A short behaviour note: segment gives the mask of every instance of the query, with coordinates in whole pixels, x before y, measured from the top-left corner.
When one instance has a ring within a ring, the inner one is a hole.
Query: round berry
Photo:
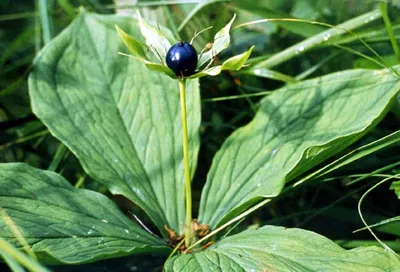
[[[169,49],[166,56],[166,62],[168,67],[179,77],[186,77],[194,74],[197,64],[198,60],[197,53],[194,47],[190,44],[186,42],[178,42]]]

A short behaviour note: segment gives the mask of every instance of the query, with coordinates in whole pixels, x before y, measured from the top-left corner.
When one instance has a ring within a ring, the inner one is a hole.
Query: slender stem
[[[387,3],[385,2],[381,2],[380,4],[380,8],[385,26],[388,33],[391,44],[394,52],[398,61],[400,61],[400,50],[396,40],[396,38],[394,34],[390,20],[387,9]]]
[[[361,206],[364,199],[370,192],[380,185],[391,179],[396,179],[400,178],[400,174],[398,174],[387,178],[386,178],[381,181],[377,183],[365,192],[361,197],[358,203],[358,212],[361,219],[363,223],[368,230],[371,234],[376,240],[376,241],[380,243],[383,248],[387,251],[394,254],[394,255],[398,257],[396,253],[389,247],[377,237],[377,236],[367,223],[364,218],[361,211]]]
[[[186,205],[186,216],[185,239],[185,243],[186,247],[190,246],[193,238],[192,235],[192,230],[191,226],[192,218],[192,205],[191,184],[191,180],[189,160],[189,149],[188,138],[187,125],[186,102],[186,79],[181,79],[183,80],[179,80],[180,98],[181,105],[182,127],[183,144],[184,166],[185,185]]]
[[[19,250],[15,248],[5,240],[1,238],[0,239],[0,251],[6,253],[6,254],[14,259],[19,263],[25,267],[30,271],[37,272],[49,272],[49,270],[33,259],[30,258]]]
[[[43,40],[45,44],[49,43],[52,37],[51,20],[49,16],[48,7],[48,1],[46,0],[38,0],[39,5],[39,12],[41,20],[42,30]]]

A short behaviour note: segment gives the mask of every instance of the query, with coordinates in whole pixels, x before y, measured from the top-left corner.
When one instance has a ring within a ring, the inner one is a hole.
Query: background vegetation
[[[86,175],[74,155],[62,144],[49,134],[48,130],[31,112],[27,86],[27,78],[33,60],[43,46],[64,29],[82,9],[102,14],[120,13],[132,15],[138,7],[147,20],[155,20],[168,27],[176,33],[184,27],[179,33],[182,39],[188,40],[194,32],[210,25],[215,27],[197,39],[195,45],[199,47],[211,40],[215,33],[236,13],[238,18],[235,24],[266,18],[294,18],[310,20],[336,25],[380,7],[381,1],[359,0],[283,0],[183,1],[137,1],[136,5],[130,1],[64,0],[1,0],[0,5],[0,162],[25,162],[38,168],[51,170],[60,173],[76,186],[91,189],[107,194],[125,210],[134,210],[140,216],[140,210],[124,198],[110,195],[105,188]],[[386,66],[398,64],[400,60],[399,50],[395,42],[400,36],[400,6],[394,1],[388,1],[387,22],[381,18],[371,18],[360,24],[352,30],[379,54],[382,60],[376,56],[356,37],[349,33],[309,49],[298,47],[296,56],[284,61],[285,55],[279,55],[277,65],[268,64],[268,58],[327,28],[320,25],[297,22],[273,22],[256,24],[232,31],[232,44],[216,61],[220,61],[255,45],[250,63],[258,63],[266,69],[260,74],[253,71],[227,72],[217,77],[207,77],[201,80],[202,111],[201,144],[197,169],[194,182],[194,211],[198,210],[201,190],[213,157],[225,139],[237,128],[248,123],[253,117],[262,97],[282,86],[293,81],[316,77],[337,71],[356,68],[374,69],[381,68],[376,61]],[[399,174],[400,167],[400,148],[395,144],[340,169],[331,174],[328,182],[316,182],[277,197],[268,207],[256,211],[239,224],[233,231],[238,232],[250,227],[269,224],[307,229],[326,236],[346,248],[378,244],[367,231],[352,232],[364,227],[357,210],[357,206],[364,192],[383,179],[383,175]],[[389,181],[378,187],[367,196],[362,205],[363,214],[367,222],[371,224],[395,217],[399,214],[399,190],[396,195]],[[132,270],[147,271],[148,267],[159,269],[163,262],[162,258],[147,256],[143,257],[131,257],[69,268],[58,267],[56,271],[84,271],[90,268],[99,271],[111,271]],[[400,123],[400,107],[395,103],[392,109],[378,126],[350,147],[330,160],[326,164],[359,147],[397,131]],[[377,235],[395,251],[400,252],[400,221],[394,220],[374,228]]]

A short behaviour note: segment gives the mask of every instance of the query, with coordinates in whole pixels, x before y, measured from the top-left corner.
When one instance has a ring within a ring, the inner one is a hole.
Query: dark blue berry
[[[194,47],[190,44],[186,42],[178,42],[169,49],[166,56],[166,60],[167,66],[179,77],[183,77],[181,76],[187,77],[194,74],[197,64],[198,60],[197,53]]]

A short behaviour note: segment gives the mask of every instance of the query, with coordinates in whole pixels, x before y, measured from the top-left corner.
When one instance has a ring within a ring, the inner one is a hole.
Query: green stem
[[[49,43],[52,37],[51,21],[48,10],[48,1],[46,0],[38,0],[38,4],[40,17],[41,19],[42,31],[43,39],[45,44]]]
[[[380,4],[380,8],[385,25],[387,31],[389,36],[392,47],[398,61],[400,61],[400,50],[398,45],[396,41],[396,38],[393,32],[392,26],[388,15],[387,7],[387,3],[385,2],[381,2]]]
[[[191,184],[191,180],[189,160],[189,149],[188,138],[187,125],[186,102],[186,79],[181,79],[183,80],[179,80],[180,98],[181,105],[182,127],[183,144],[184,166],[185,185],[186,205],[186,216],[185,239],[185,244],[187,248],[191,245],[193,237],[192,236],[192,230],[191,226],[192,218],[192,205]]]
[[[37,272],[49,272],[49,270],[44,267],[38,263],[38,262],[33,259],[30,258],[19,250],[15,248],[5,240],[1,238],[0,239],[0,252],[4,252],[5,253],[14,259],[19,263],[25,267],[30,271]]]
[[[352,30],[356,29],[381,18],[382,14],[379,10],[374,10],[347,21],[339,25],[335,26],[329,24],[306,20],[289,18],[275,19],[264,19],[238,25],[233,28],[234,29],[248,25],[265,22],[274,22],[278,21],[308,23],[325,26],[330,28],[305,40],[275,54],[271,56],[267,59],[256,64],[253,68],[264,68],[268,69],[283,63],[314,48],[327,43],[335,38],[343,35],[344,34],[351,34],[361,41],[365,45],[366,45]]]

